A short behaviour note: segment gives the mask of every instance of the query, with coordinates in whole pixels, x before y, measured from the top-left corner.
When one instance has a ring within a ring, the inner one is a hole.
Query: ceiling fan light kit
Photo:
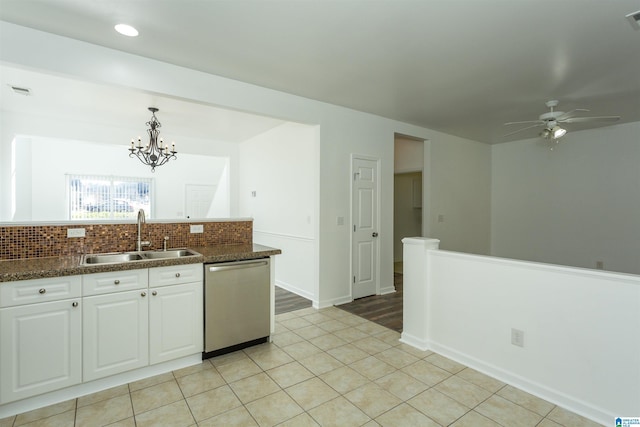
[[[565,135],[567,131],[557,125],[555,127],[551,129],[552,136],[554,139],[558,139]]]
[[[575,117],[575,114],[581,112],[587,112],[590,110],[584,109],[575,109],[568,112],[558,111],[554,109],[559,105],[559,100],[550,100],[544,104],[551,110],[544,113],[539,116],[538,120],[512,122],[508,122],[503,125],[528,124],[528,126],[502,136],[505,137],[536,127],[543,126],[544,128],[538,135],[545,139],[552,139],[556,141],[567,133],[567,130],[560,126],[561,123],[605,122],[614,122],[619,120],[620,116]]]

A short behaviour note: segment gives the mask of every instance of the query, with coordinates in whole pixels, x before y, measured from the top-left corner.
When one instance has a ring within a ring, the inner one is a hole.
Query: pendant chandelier
[[[171,147],[165,145],[162,138],[158,139],[160,124],[155,115],[159,108],[148,107],[148,110],[152,112],[152,118],[146,124],[149,128],[147,132],[149,136],[149,143],[145,146],[142,145],[142,139],[138,137],[136,146],[134,138],[131,141],[131,145],[129,157],[136,156],[142,163],[151,167],[151,171],[154,172],[156,167],[163,165],[171,159],[176,159],[175,143],[171,143]]]

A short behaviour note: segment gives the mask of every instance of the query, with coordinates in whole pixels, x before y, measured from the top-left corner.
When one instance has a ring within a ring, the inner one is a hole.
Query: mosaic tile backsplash
[[[0,226],[0,259],[18,259],[73,255],[88,253],[97,253],[131,251],[135,250],[137,238],[137,224],[110,224],[81,223],[70,225]],[[171,248],[236,244],[252,244],[253,221],[201,221],[190,223],[147,223],[142,225],[141,239],[151,241],[151,246],[144,249],[162,249],[165,235],[169,237],[166,247]],[[77,238],[67,238],[68,228],[85,228],[85,237]],[[204,233],[190,233],[191,224],[203,224]]]

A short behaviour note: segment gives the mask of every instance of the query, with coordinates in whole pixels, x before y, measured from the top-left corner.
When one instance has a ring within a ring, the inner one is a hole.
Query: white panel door
[[[147,290],[129,291],[83,298],[83,380],[88,381],[148,365],[148,324],[148,306]]]
[[[78,299],[73,299],[0,309],[0,385],[0,403],[5,403],[80,383],[81,379],[81,347],[82,311]]]
[[[352,294],[353,299],[376,294],[379,289],[377,269],[379,261],[378,244],[377,238],[379,205],[378,198],[378,160],[353,158],[352,163],[353,178],[352,185],[352,229],[353,233],[352,246],[352,269],[353,273]]]
[[[187,218],[192,218],[196,219],[201,218],[206,218],[214,198],[217,186],[215,185],[203,185],[187,184],[185,192],[185,206]]]
[[[150,363],[153,364],[203,352],[203,285],[201,281],[192,283],[154,288],[150,289],[151,294],[150,301],[150,336],[149,340],[150,354]]]

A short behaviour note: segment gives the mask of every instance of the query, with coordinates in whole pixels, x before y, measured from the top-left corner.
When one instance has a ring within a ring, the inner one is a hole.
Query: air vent
[[[640,30],[640,11],[639,11],[626,15],[626,17],[631,24],[634,29],[636,30]]]
[[[31,89],[22,87],[10,85],[11,89],[16,93],[22,95],[28,96],[31,95]]]

